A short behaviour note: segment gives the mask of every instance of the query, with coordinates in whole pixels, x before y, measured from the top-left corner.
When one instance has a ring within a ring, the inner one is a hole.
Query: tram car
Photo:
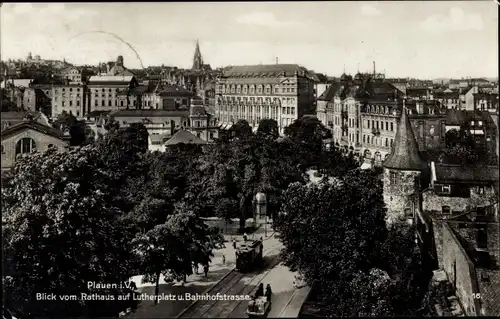
[[[248,240],[239,243],[236,248],[236,269],[240,272],[247,272],[253,270],[257,266],[261,264],[263,260],[263,245],[262,240]]]

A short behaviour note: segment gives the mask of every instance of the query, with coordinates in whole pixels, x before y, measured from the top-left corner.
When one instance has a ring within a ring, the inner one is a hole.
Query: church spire
[[[420,153],[408,115],[404,100],[403,101],[402,113],[399,124],[397,128],[394,144],[390,155],[385,161],[383,165],[386,168],[391,169],[415,171],[423,170],[427,168],[427,164]]]
[[[195,70],[201,70],[203,65],[203,60],[200,49],[199,45],[199,41],[197,38],[196,45],[193,61],[193,64],[192,69]]]

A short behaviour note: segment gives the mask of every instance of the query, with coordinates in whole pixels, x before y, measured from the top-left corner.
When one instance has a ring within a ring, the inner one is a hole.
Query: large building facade
[[[313,77],[307,69],[295,64],[277,64],[271,65],[236,66],[228,68],[218,80],[216,86],[215,113],[223,129],[228,129],[239,120],[246,120],[255,131],[262,119],[275,119],[281,132],[295,120],[306,114],[314,114],[314,88],[315,82]]]
[[[358,74],[354,78],[344,74],[339,82],[330,86],[318,100],[317,116],[327,128],[331,130],[335,145],[349,151],[352,151],[363,159],[367,166],[372,164],[379,165],[388,157],[393,146],[401,112],[404,102],[409,114],[410,122],[417,140],[419,151],[424,152],[432,152],[443,148],[445,144],[445,132],[444,123],[446,112],[439,102],[432,100],[414,100],[406,101],[404,93],[391,84],[370,74]]]

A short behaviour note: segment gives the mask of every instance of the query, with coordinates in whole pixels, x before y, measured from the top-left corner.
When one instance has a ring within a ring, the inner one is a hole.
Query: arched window
[[[243,93],[246,93],[244,94],[248,93],[248,87],[249,86],[245,85],[243,87]]]
[[[34,140],[32,138],[26,137],[27,138],[23,138],[16,143],[16,156],[20,154],[24,154],[29,153],[27,154],[34,152],[36,148],[36,144]]]

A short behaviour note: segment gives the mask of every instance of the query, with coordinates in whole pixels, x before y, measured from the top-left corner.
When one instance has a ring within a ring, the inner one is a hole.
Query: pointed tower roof
[[[427,169],[427,164],[419,150],[407,112],[407,110],[403,100],[403,107],[399,125],[398,125],[394,143],[394,146],[392,151],[388,158],[384,161],[383,165],[385,168],[403,170],[412,170],[417,171]]]
[[[199,45],[199,41],[197,38],[195,51],[193,59],[193,65],[192,69],[194,70],[198,70],[202,68],[203,64],[203,60],[200,49]]]

